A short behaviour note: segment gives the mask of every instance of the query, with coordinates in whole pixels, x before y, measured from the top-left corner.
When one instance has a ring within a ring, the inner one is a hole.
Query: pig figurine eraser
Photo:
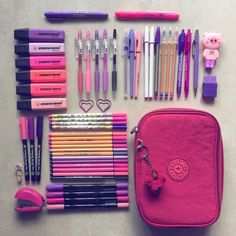
[[[216,63],[216,61],[219,56],[219,48],[221,47],[222,43],[222,34],[218,33],[204,33],[202,40],[204,51],[203,50],[204,65],[207,70],[210,70],[214,68]]]

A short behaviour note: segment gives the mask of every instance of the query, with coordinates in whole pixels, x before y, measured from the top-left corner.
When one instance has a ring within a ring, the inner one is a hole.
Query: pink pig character
[[[204,49],[203,54],[204,61],[204,65],[206,69],[211,69],[215,67],[216,61],[219,56],[219,50],[217,50],[221,47],[222,43],[222,34],[218,33],[205,33],[203,36],[202,40]]]

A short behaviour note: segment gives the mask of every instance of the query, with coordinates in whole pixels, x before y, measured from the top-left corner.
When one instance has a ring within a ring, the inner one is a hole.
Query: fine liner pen
[[[25,179],[26,183],[29,183],[30,179],[29,166],[28,154],[27,139],[27,133],[26,118],[24,117],[20,117],[19,120],[20,136],[22,141],[23,147],[23,151],[24,167],[24,171]]]
[[[37,128],[36,132],[38,140],[37,147],[37,165],[36,169],[37,167],[36,176],[36,181],[39,183],[41,179],[41,171],[42,155],[42,147],[43,131],[43,116],[37,116]]]
[[[102,51],[101,56],[103,60],[103,94],[105,99],[107,97],[108,87],[108,64],[107,66],[108,60],[108,46],[107,35],[107,31],[105,28],[103,31],[103,36]]]
[[[78,30],[78,38],[77,45],[78,43],[76,52],[78,63],[78,91],[81,97],[82,97],[83,91],[83,69],[82,65],[83,57],[83,48],[82,35],[82,31],[80,30]]]
[[[86,95],[88,99],[90,97],[91,89],[91,44],[90,40],[91,38],[90,31],[87,31],[86,36],[86,81],[85,86],[86,84]]]
[[[129,46],[129,35],[128,30],[125,31],[124,40],[123,54],[124,58],[124,98],[126,99],[128,95],[128,62]]]
[[[192,48],[192,53],[194,62],[193,79],[194,94],[196,97],[198,86],[198,80],[199,64],[199,30],[197,30],[199,29],[195,30],[195,34],[193,43]]]
[[[114,97],[117,89],[117,71],[116,67],[117,61],[116,62],[117,58],[117,32],[115,28],[113,31],[113,38],[112,42],[113,48],[113,56],[112,61],[113,59],[112,74],[112,89],[113,95]]]
[[[36,181],[36,167],[35,150],[35,146],[34,141],[35,137],[34,124],[34,117],[29,117],[28,120],[28,137],[30,141],[30,155],[31,163],[30,161],[31,165],[31,181],[34,182]]]
[[[149,96],[149,26],[145,26],[145,31],[143,43],[144,45],[144,76],[144,96],[146,100]]]
[[[135,38],[134,31],[132,28],[129,32],[129,52],[130,68],[130,98],[133,98],[134,96],[134,62],[135,46]]]
[[[155,58],[155,69],[154,86],[154,98],[157,99],[158,97],[158,93],[159,85],[158,87],[159,79],[159,64],[160,48],[160,42],[161,38],[160,27],[157,27],[155,38],[154,50]]]
[[[69,20],[106,20],[108,17],[108,13],[103,12],[99,12],[81,11],[46,11],[44,14],[48,21],[57,21],[57,22]]]
[[[100,47],[99,38],[99,34],[98,30],[95,30],[95,69],[94,76],[95,90],[95,94],[97,99],[99,97],[100,85],[100,80],[99,63],[99,57],[100,49],[99,45]]]
[[[155,36],[154,28],[153,25],[150,29],[149,47],[149,78],[149,99],[151,99],[153,98],[154,88],[154,52]]]

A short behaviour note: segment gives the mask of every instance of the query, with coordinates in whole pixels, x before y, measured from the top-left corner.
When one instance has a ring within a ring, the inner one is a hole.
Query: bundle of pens
[[[144,95],[145,99],[168,99],[172,100],[174,98],[175,90],[175,78],[177,77],[176,93],[179,98],[181,94],[182,84],[183,64],[185,64],[184,83],[184,92],[186,99],[189,93],[190,75],[191,43],[193,49],[192,53],[194,62],[193,73],[193,90],[196,97],[198,86],[199,54],[199,31],[196,29],[194,39],[192,44],[191,33],[189,28],[186,33],[183,29],[179,35],[177,29],[172,36],[171,28],[167,36],[165,28],[161,31],[160,27],[157,27],[156,32],[153,26],[146,26],[143,39],[144,61]],[[130,81],[129,85],[130,89],[130,98],[138,98],[139,85],[140,69],[142,50],[142,32],[138,31],[135,36],[134,30],[125,33],[124,40],[124,68],[125,72],[124,79],[124,97],[128,98],[128,58],[129,60],[129,66],[130,72],[129,77]],[[177,55],[178,57],[178,66],[177,63]],[[184,54],[185,56],[185,63],[184,62]]]
[[[16,86],[16,93],[21,96],[25,97],[23,100],[17,101],[17,110],[51,110],[66,109],[67,105],[65,95],[66,97],[66,73],[65,69],[66,65],[65,57],[64,38],[64,31],[60,30],[44,29],[16,29],[14,32],[14,38],[17,40],[24,41],[15,46],[15,54],[22,56],[15,59],[15,66],[22,70],[17,72],[16,73],[16,80],[22,84]]]
[[[110,182],[108,183],[93,183],[71,184],[48,184],[46,187],[46,197],[47,209],[50,210],[79,209],[84,208],[129,208],[128,185],[127,183],[120,183]]]
[[[66,129],[66,132],[51,132],[49,135],[49,145],[51,169],[51,181],[61,180],[77,180],[121,180],[128,181],[128,161],[127,138],[126,128],[127,124],[127,118],[126,114],[107,113],[105,114],[54,114],[49,116],[50,124],[50,129]]]

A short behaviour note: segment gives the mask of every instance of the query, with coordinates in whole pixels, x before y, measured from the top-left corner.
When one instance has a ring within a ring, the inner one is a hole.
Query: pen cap
[[[31,110],[31,100],[24,100],[22,101],[17,101],[17,110]]]
[[[21,140],[27,140],[27,132],[26,121],[26,117],[21,116],[19,119],[20,136]]]
[[[129,53],[134,53],[135,49],[135,38],[134,31],[132,28],[129,32]]]
[[[19,68],[23,68],[30,69],[30,59],[29,57],[27,58],[16,58],[15,61],[15,67]]]
[[[29,49],[29,45],[27,44],[17,44],[19,45],[15,45],[15,54],[25,55],[29,55],[30,54]]]
[[[49,191],[55,192],[59,192],[64,190],[64,185],[62,184],[47,184],[46,186],[46,190]]]
[[[28,42],[27,38],[28,40],[29,30],[30,29],[15,29],[14,32],[14,38],[18,40],[27,40]]]
[[[16,72],[16,80],[23,83],[30,83],[30,71],[19,71],[21,72]]]
[[[25,95],[26,96],[31,94],[31,92],[30,85],[17,85],[16,88],[16,94],[19,95]]]
[[[34,128],[34,117],[30,116],[32,117],[28,117],[28,136],[29,140],[34,140],[35,133]]]
[[[43,116],[37,116],[37,127],[36,134],[39,139],[42,139],[43,137]]]

